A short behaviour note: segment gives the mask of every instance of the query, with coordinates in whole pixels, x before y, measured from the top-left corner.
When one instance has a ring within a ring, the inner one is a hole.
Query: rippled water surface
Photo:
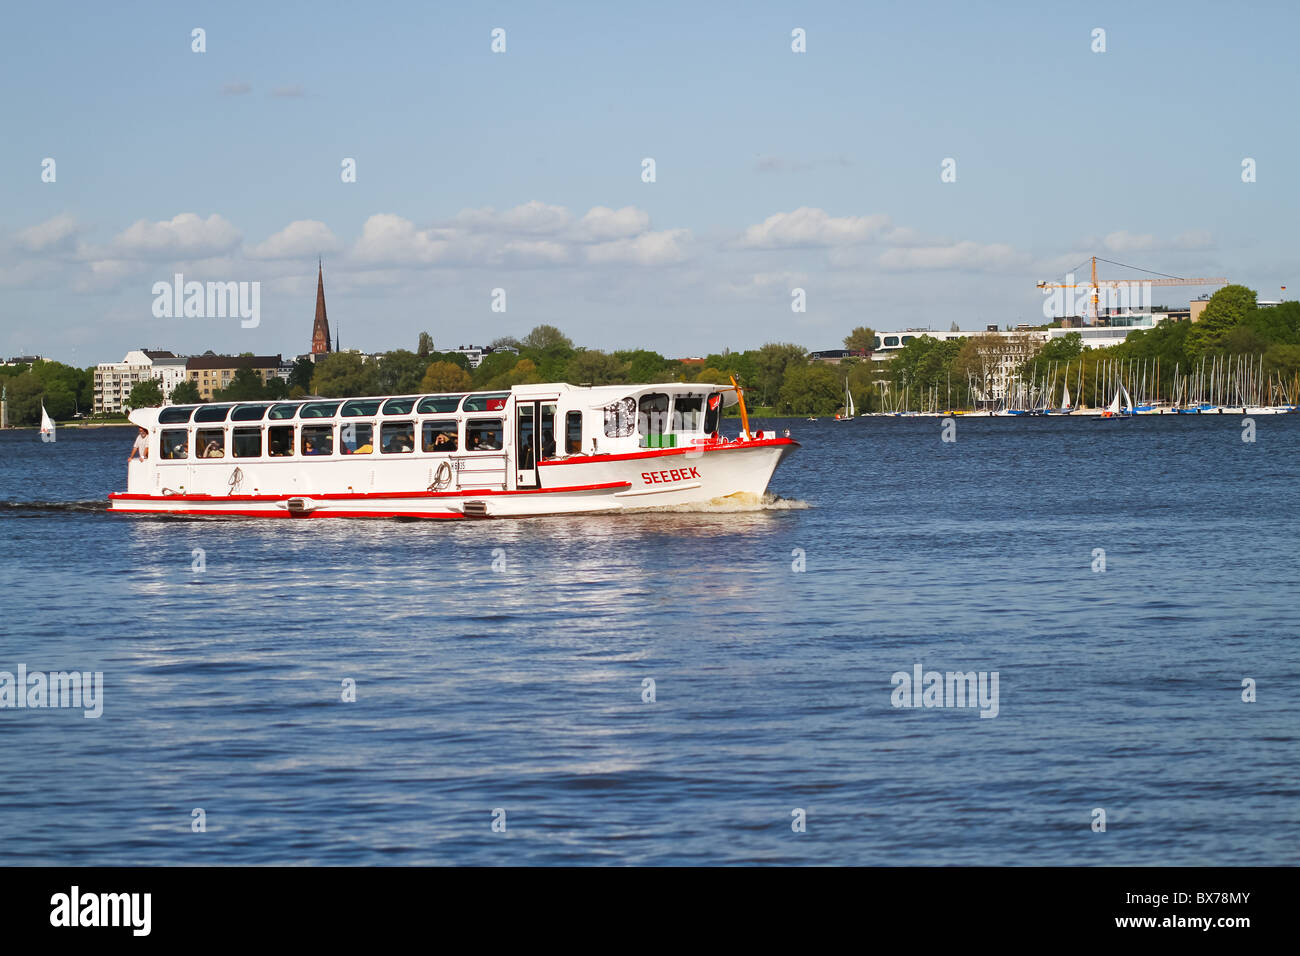
[[[0,433],[0,669],[103,671],[103,716],[67,710],[1,709],[0,863],[801,864],[1247,864],[1300,862],[1296,544],[1300,417],[1257,418],[1258,441],[1243,443],[1240,416],[1129,421],[958,419],[956,443],[941,443],[939,419],[783,422],[805,446],[775,474],[773,507],[466,523],[143,518],[103,513],[107,493],[123,488],[131,429],[65,430],[48,446],[31,431]],[[893,708],[891,676],[920,662],[926,670],[999,672],[999,714],[981,719],[977,708]],[[1242,702],[1242,679],[1257,681],[1257,703]],[[1092,832],[1093,808],[1106,809],[1107,832]],[[793,809],[806,811],[807,833],[792,832]],[[193,809],[204,808],[207,832],[192,832]],[[341,701],[343,680],[356,681],[356,702]],[[506,832],[493,832],[493,809],[505,809]],[[642,702],[644,679],[654,679],[656,701]]]

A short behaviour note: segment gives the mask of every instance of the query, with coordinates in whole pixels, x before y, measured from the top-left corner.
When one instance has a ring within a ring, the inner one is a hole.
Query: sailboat
[[[1065,383],[1063,392],[1062,403],[1059,410],[1060,414],[1069,414],[1073,411],[1073,407],[1068,387],[1068,383]]]
[[[1131,398],[1125,387],[1121,383],[1117,389],[1111,403],[1099,418],[1102,420],[1133,417],[1135,413]],[[1123,404],[1121,410],[1121,394],[1123,398]]]
[[[855,416],[855,408],[851,391],[846,377],[845,384],[845,414],[836,416],[836,421],[845,421],[852,420]]]
[[[42,440],[48,442],[54,440],[55,432],[55,426],[53,422],[46,411],[42,401],[41,406],[41,414],[40,435]]]

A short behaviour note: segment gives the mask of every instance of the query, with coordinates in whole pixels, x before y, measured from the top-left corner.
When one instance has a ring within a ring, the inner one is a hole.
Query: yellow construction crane
[[[1133,269],[1162,277],[1153,279],[1101,280],[1097,279],[1097,267],[1098,257],[1091,258],[1091,284],[1075,283],[1052,283],[1041,281],[1037,283],[1037,288],[1044,290],[1051,289],[1092,288],[1092,316],[1094,324],[1099,320],[1099,288],[1103,286],[1108,287],[1120,287],[1140,282],[1155,286],[1200,285],[1226,285],[1229,279],[1222,277],[1211,277],[1183,278],[1164,275],[1104,259],[1100,260],[1110,264]]]

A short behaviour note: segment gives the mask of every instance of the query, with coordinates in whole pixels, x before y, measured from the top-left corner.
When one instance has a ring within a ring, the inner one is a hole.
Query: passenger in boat
[[[457,437],[454,433],[440,432],[435,436],[433,444],[433,451],[438,452],[449,452],[457,450]]]
[[[549,459],[554,457],[556,448],[553,433],[549,430],[543,431],[542,450],[542,459]]]
[[[224,449],[220,446],[216,440],[210,440],[206,446],[202,457],[207,458],[224,458]]]
[[[148,458],[148,433],[146,429],[141,427],[132,448],[128,461],[129,462],[137,458],[143,462]]]

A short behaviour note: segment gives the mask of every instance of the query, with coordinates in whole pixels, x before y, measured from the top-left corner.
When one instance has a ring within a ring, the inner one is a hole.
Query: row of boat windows
[[[417,422],[408,421],[380,422],[377,433],[374,422],[309,425],[283,425],[222,428],[165,428],[160,431],[159,454],[165,460],[196,458],[243,458],[313,456],[380,454],[410,454],[417,450]],[[425,420],[419,424],[419,451],[449,454],[461,450],[460,422],[453,420]],[[470,452],[492,452],[502,450],[504,421],[493,419],[467,419],[464,430],[464,450]]]
[[[680,394],[673,397],[666,393],[645,393],[637,400],[630,397],[622,399],[604,407],[604,432],[607,437],[629,437],[635,432],[645,436],[677,432],[696,433],[703,423],[703,432],[710,433],[717,431],[722,409],[721,392],[706,396],[702,394]]]
[[[491,394],[415,396],[307,402],[233,404],[165,407],[159,413],[158,424],[207,423],[231,421],[246,421],[363,417],[380,415],[440,414],[462,411],[472,412],[499,411],[505,409],[508,393]]]

